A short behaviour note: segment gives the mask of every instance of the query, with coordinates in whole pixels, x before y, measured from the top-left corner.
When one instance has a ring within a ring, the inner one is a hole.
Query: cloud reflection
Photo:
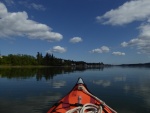
[[[111,85],[111,81],[107,80],[94,80],[93,83],[97,85],[100,85],[104,87],[107,87]]]
[[[142,105],[146,104],[146,106],[145,107],[149,106],[149,108],[145,108],[147,109],[149,109],[150,108],[150,83],[149,85],[150,76],[147,74],[143,75],[139,75],[133,76],[135,75],[125,76],[120,76],[114,77],[114,81],[117,82],[121,82],[121,81],[125,83],[126,84],[122,84],[122,86],[121,86],[126,93],[130,94],[134,94],[136,98],[140,99],[143,102],[140,104],[144,104]]]
[[[144,100],[144,101],[149,107],[150,109],[150,89],[149,80],[145,80],[145,82],[144,82],[140,79],[139,85],[137,85],[133,87],[130,88],[134,89],[133,92],[137,95]]]
[[[0,98],[1,102],[0,103],[0,113],[16,113],[17,110],[17,113],[42,113],[46,112],[45,110],[47,109],[48,110],[55,102],[59,100],[62,96],[60,93],[50,93],[49,95],[51,96],[47,96],[44,94],[37,96],[34,95],[30,96],[25,97],[27,98],[21,99],[10,99],[8,102],[8,98]]]
[[[114,80],[115,82],[126,81],[126,77],[124,76],[118,76],[114,78]]]
[[[53,88],[60,88],[66,85],[66,81],[65,81],[59,80],[61,81],[54,81],[52,84]]]
[[[126,91],[124,92],[128,92],[130,90],[130,86],[126,84],[123,89]]]

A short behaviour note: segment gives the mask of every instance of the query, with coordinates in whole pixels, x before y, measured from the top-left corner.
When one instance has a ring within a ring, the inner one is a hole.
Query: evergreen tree
[[[37,57],[37,61],[38,65],[42,65],[43,62],[43,58],[42,53],[37,52],[37,56],[35,57]]]

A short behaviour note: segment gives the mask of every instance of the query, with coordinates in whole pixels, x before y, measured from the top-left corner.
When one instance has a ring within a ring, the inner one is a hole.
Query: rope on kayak
[[[84,106],[79,106],[67,111],[66,113],[75,113],[73,112],[80,113],[102,113],[102,106],[100,105],[101,106],[90,103],[87,103],[87,104],[82,105]],[[83,91],[94,98],[94,99],[98,100],[102,103],[105,103],[103,102],[99,99],[87,91],[85,87],[81,86],[80,87],[79,85],[78,90],[82,90]],[[78,103],[81,104],[81,98],[79,95],[78,99]]]
[[[66,112],[67,113],[75,113],[73,112],[82,113],[102,113],[102,107],[100,106],[95,105],[95,104],[88,103],[86,104],[82,107],[80,107],[80,106],[72,109]]]
[[[82,86],[78,86],[78,90],[80,90],[84,91],[84,92],[92,97],[97,100],[101,102],[101,105],[97,105],[90,103],[88,103],[82,106],[76,107],[66,112],[67,113],[75,113],[73,112],[80,113],[102,113],[102,109],[104,106],[108,106],[106,107],[108,108],[112,111],[114,112],[112,113],[117,113],[117,112],[107,105],[104,103],[106,102],[104,102],[95,96],[88,92],[86,88],[81,85]]]
[[[101,100],[97,97],[88,92],[86,88],[82,86],[78,86],[81,88],[78,88],[83,90],[83,91],[91,96],[97,100],[101,102],[102,106],[107,106],[109,109],[115,113],[117,113],[117,112],[107,105],[105,102]]]

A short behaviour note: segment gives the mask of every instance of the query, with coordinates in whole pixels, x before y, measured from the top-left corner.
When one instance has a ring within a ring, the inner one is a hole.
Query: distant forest
[[[52,54],[46,53],[44,57],[42,54],[43,53],[38,52],[37,53],[36,57],[30,55],[22,54],[10,54],[6,56],[1,56],[0,54],[0,65],[5,66],[83,66],[81,67],[86,66],[102,66],[104,65],[103,62],[95,63],[87,63],[83,61],[77,61],[69,60],[58,58],[57,58]]]
[[[128,67],[150,67],[150,63],[139,63],[137,64],[123,64],[117,66]]]

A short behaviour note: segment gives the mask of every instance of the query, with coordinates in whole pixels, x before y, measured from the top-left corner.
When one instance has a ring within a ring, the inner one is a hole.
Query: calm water
[[[44,68],[40,69],[34,68],[28,68],[24,69],[20,68],[6,68],[4,69],[0,68],[0,113],[46,113],[46,112],[52,104],[58,100],[70,91],[76,82],[78,77],[82,77],[84,81],[89,89],[94,95],[98,97],[114,109],[120,113],[150,113],[150,68],[130,68],[114,67],[109,68],[99,69],[86,69],[88,70],[81,69],[77,70],[71,69],[49,68]]]

